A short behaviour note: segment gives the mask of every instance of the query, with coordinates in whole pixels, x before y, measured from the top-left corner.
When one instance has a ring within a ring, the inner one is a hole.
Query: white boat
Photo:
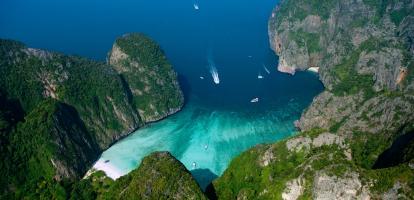
[[[258,75],[258,79],[263,79],[264,78],[261,74],[260,72]]]
[[[198,4],[194,4],[194,8],[195,10],[199,10],[199,8]]]
[[[257,103],[259,100],[259,98],[255,98],[250,101],[252,103]]]
[[[200,79],[204,80],[204,77],[202,76],[200,76]]]

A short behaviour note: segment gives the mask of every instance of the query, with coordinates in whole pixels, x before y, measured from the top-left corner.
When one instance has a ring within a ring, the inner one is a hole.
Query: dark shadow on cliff
[[[212,172],[208,169],[194,169],[196,170],[191,170],[191,172],[192,176],[196,179],[200,186],[203,190],[204,191],[205,191],[207,187],[212,181],[218,177],[217,175]]]
[[[97,160],[101,151],[97,142],[97,138],[92,134],[88,131],[86,126],[82,120],[77,110],[72,106],[64,103],[58,102],[57,105],[57,110],[54,114],[54,126],[57,130],[56,133],[62,145],[58,150],[61,156],[65,156],[65,158],[72,162],[67,165],[71,164],[78,174],[82,175],[91,167],[95,160]],[[78,152],[71,154],[67,154],[67,150],[72,150],[68,152]]]
[[[133,103],[133,95],[128,83],[125,78],[124,75],[120,74],[119,76],[121,81],[122,86],[127,96],[128,101],[132,107],[136,110],[135,105]]]
[[[4,116],[2,116],[4,119],[9,121],[10,123],[15,124],[20,121],[23,121],[25,113],[19,101],[18,100],[10,99],[7,96],[6,92],[5,92],[0,89],[0,111],[2,111]]]
[[[407,162],[414,158],[414,130],[411,130],[411,131],[396,138],[391,146],[391,147],[386,150],[381,154],[380,154],[373,167],[373,169],[378,169],[392,167],[398,165],[402,163]]]
[[[186,77],[182,75],[178,75],[178,78],[179,84],[184,96],[184,105],[186,104],[189,98],[190,92],[191,94],[191,89],[192,89],[190,84]]]
[[[210,183],[205,190],[205,192],[204,192],[208,198],[208,199],[212,200],[216,200],[218,199],[213,183]]]

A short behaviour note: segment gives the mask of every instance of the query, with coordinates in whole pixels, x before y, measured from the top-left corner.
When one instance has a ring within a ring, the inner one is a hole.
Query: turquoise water
[[[215,108],[204,104],[195,96],[191,96],[188,103],[181,112],[157,123],[153,123],[122,140],[103,153],[100,159],[101,164],[106,160],[110,160],[109,164],[120,170],[124,174],[136,168],[143,157],[154,151],[169,151],[187,167],[191,171],[202,187],[206,186],[217,176],[221,175],[233,158],[240,153],[257,144],[262,143],[267,143],[288,137],[294,133],[293,121],[297,119],[304,106],[303,102],[298,101],[293,98],[282,106],[271,103],[271,98],[266,104],[267,109],[261,109],[259,105],[251,103],[242,108],[234,109]],[[250,99],[245,99],[247,103]]]
[[[305,72],[298,73],[294,76],[278,73],[276,69],[278,60],[269,47],[267,32],[267,21],[278,0],[107,0],[1,0],[0,5],[0,37],[24,41],[28,46],[84,56],[97,60],[105,61],[106,54],[110,49],[115,38],[129,32],[143,32],[159,43],[176,70],[186,98],[186,104],[182,111],[159,122],[151,124],[120,141],[102,154],[99,164],[115,167],[120,173],[124,174],[137,167],[144,156],[154,151],[165,150],[169,151],[189,169],[203,187],[225,170],[232,158],[249,148],[260,143],[270,143],[294,134],[293,121],[299,118],[301,113],[310,103],[315,95],[322,91],[323,87],[316,74]],[[212,68],[217,72],[219,84],[213,83]],[[194,10],[193,3],[199,4],[200,10]],[[252,98],[259,98],[259,102],[251,103]],[[260,74],[264,79],[257,79]]]
[[[293,77],[278,73],[274,70],[269,74],[263,75],[265,79],[258,79],[255,75],[255,87],[249,87],[249,91],[240,92],[229,90],[224,84],[214,85],[212,80],[199,79],[199,84],[207,88],[205,93],[191,92],[187,97],[187,103],[182,111],[159,122],[151,124],[137,131],[114,145],[102,154],[98,165],[111,165],[124,174],[136,168],[144,157],[153,151],[169,151],[190,170],[203,188],[207,186],[214,178],[221,175],[233,158],[249,148],[261,143],[270,143],[288,137],[295,133],[293,123],[310,102],[316,91],[322,88],[316,80],[317,75],[309,72],[300,73]],[[253,92],[261,99],[256,104],[249,101],[254,97]],[[109,163],[103,163],[109,159]]]

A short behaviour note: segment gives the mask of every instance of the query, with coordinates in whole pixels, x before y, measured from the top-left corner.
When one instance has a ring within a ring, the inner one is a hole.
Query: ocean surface
[[[316,74],[309,72],[300,72],[293,76],[276,72],[277,58],[269,47],[267,32],[267,21],[278,1],[274,0],[107,0],[1,0],[0,5],[0,37],[22,41],[31,47],[45,49],[84,56],[97,60],[105,60],[115,38],[129,32],[143,32],[159,43],[179,75],[179,79],[186,98],[186,104],[182,111],[159,122],[150,124],[118,142],[103,153],[96,167],[113,173],[115,177],[126,173],[136,168],[143,157],[154,151],[169,151],[191,171],[203,188],[216,177],[222,174],[233,158],[249,148],[261,143],[271,143],[290,136],[296,132],[293,123],[316,95],[324,89]],[[256,97],[259,102],[251,103]],[[195,3],[200,8],[195,10]]]

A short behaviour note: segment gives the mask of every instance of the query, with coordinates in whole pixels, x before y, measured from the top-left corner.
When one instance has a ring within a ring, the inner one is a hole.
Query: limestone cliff
[[[99,190],[92,191],[96,194],[96,199],[169,199],[188,200],[186,199],[202,200],[207,199],[199,186],[190,173],[181,162],[177,160],[168,152],[155,152],[144,158],[140,166],[128,174],[115,181],[110,180],[106,187],[102,187],[101,184],[105,184],[105,178],[95,174],[82,182],[87,182]],[[93,187],[88,190],[93,190]],[[81,191],[86,189],[82,188]]]
[[[414,109],[414,84],[412,80],[414,68],[413,54],[413,30],[414,22],[412,14],[414,10],[414,1],[370,1],[366,0],[356,1],[347,0],[343,1],[331,1],[327,4],[316,0],[309,3],[300,0],[292,1],[286,0],[274,10],[269,22],[269,31],[271,46],[280,57],[279,69],[293,73],[297,70],[303,70],[309,67],[316,66],[320,67],[320,78],[326,88],[325,92],[316,97],[311,105],[296,124],[301,130],[309,130],[317,127],[327,129],[331,128],[344,134],[349,134],[356,130],[364,132],[385,134],[396,133],[406,126],[412,124],[414,117],[411,113]]]
[[[115,62],[110,64],[94,61],[84,58],[30,48],[19,42],[0,39],[0,155],[3,159],[0,168],[0,175],[6,177],[0,181],[0,199],[27,198],[56,198],[66,189],[64,184],[77,180],[89,169],[100,153],[114,142],[148,122],[160,119],[179,110],[183,104],[183,97],[174,72],[158,45],[148,38],[137,34],[132,34],[118,39],[114,46],[119,48],[128,59],[119,64]],[[116,56],[114,52],[111,57],[112,62]],[[137,90],[142,90],[143,94],[138,94]]]
[[[108,58],[108,62],[121,74],[121,78],[128,84],[132,97],[132,104],[139,114],[141,118],[146,122],[156,121],[176,112],[183,106],[184,100],[183,95],[180,89],[176,74],[172,69],[171,65],[166,58],[160,47],[149,38],[141,34],[127,34],[117,39],[113,46]]]
[[[321,80],[327,89],[317,96],[295,124],[301,131],[298,135],[272,145],[260,145],[244,153],[235,159],[221,177],[213,183],[216,194],[221,199],[400,199],[411,199],[414,195],[414,155],[412,150],[414,123],[414,79],[413,26],[414,2],[409,0],[392,1],[350,0],[314,1],[294,0],[284,0],[274,10],[269,21],[269,32],[271,47],[279,57],[278,70],[292,74],[310,67],[319,67]]]
[[[99,145],[101,150],[108,148],[111,143],[139,127],[140,121],[139,116],[129,103],[127,94],[118,73],[110,66],[104,63],[94,61],[79,57],[60,54],[37,49],[29,48],[18,42],[7,40],[0,40],[0,59],[1,63],[0,74],[0,89],[4,91],[8,98],[18,100],[26,114],[29,113],[38,106],[39,103],[46,99],[51,98],[65,103],[72,106],[76,109],[85,125]]]

